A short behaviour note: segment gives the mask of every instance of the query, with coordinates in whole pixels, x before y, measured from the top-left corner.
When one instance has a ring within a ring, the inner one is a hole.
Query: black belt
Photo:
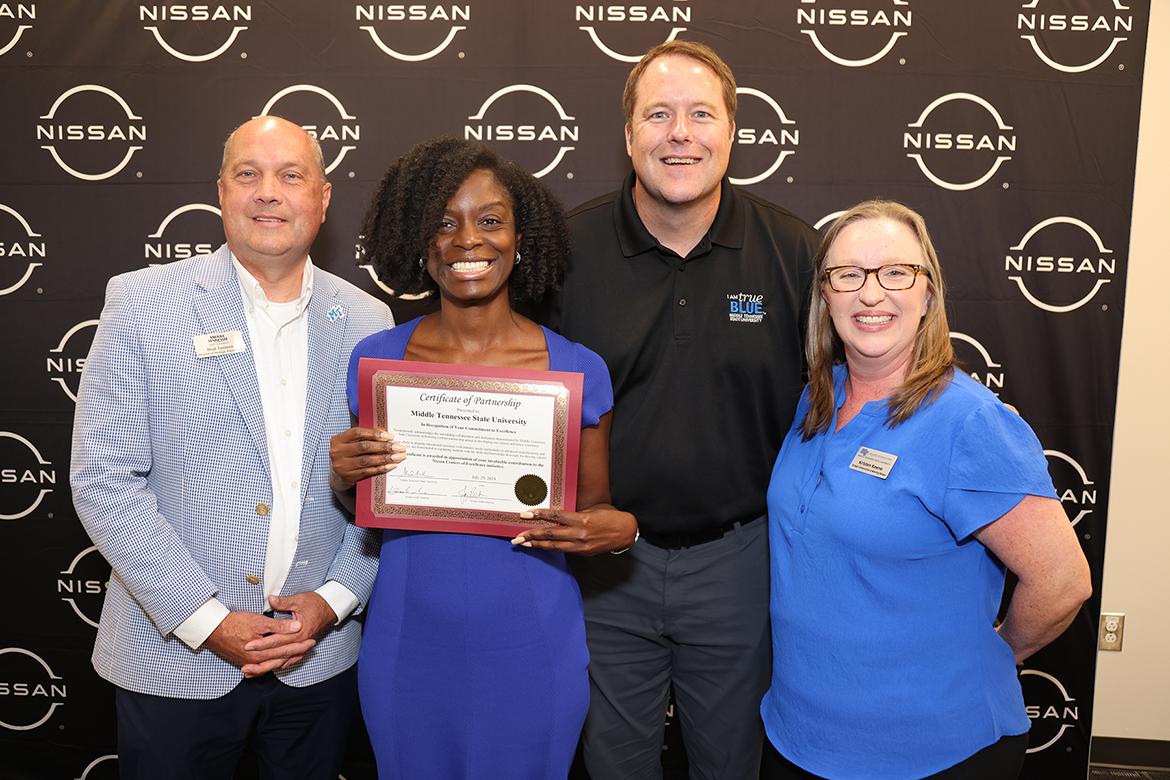
[[[750,525],[766,517],[760,516],[747,522],[733,521],[724,524],[716,529],[687,534],[658,534],[641,531],[640,539],[662,549],[685,549],[721,539],[738,525],[742,528]]]

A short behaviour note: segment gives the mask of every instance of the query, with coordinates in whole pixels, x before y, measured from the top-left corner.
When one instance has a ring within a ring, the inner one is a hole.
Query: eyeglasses
[[[922,265],[910,264],[890,264],[871,269],[855,266],[838,266],[825,269],[824,274],[834,292],[852,292],[860,290],[865,284],[870,274],[876,275],[880,286],[886,290],[895,291],[909,289],[915,284],[917,274],[921,273],[929,277],[929,270]]]

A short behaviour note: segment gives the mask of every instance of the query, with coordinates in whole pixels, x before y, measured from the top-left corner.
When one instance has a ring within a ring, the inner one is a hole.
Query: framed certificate
[[[549,523],[520,519],[519,513],[536,508],[575,509],[583,376],[575,373],[360,358],[359,363],[359,422],[362,427],[385,428],[407,447],[406,458],[392,472],[358,482],[357,522],[359,526],[509,536]]]

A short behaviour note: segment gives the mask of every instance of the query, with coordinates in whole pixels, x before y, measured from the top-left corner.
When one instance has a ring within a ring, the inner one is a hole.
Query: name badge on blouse
[[[244,351],[246,347],[241,330],[228,332],[193,336],[194,345],[197,358],[204,358]]]
[[[887,478],[898,456],[861,446],[850,465],[851,469],[878,477],[883,480]]]

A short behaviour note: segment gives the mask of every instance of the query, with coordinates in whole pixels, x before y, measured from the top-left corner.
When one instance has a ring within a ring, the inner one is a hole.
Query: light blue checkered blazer
[[[243,679],[240,670],[206,649],[194,652],[170,633],[212,594],[231,610],[264,611],[263,574],[269,522],[256,508],[273,503],[262,405],[238,280],[226,244],[215,253],[121,275],[108,282],[106,301],[80,384],[72,444],[71,481],[78,517],[113,569],[92,659],[99,675],[125,689],[162,696],[203,699],[224,695]],[[393,325],[388,307],[337,277],[316,268],[314,288],[307,312],[309,355],[299,542],[283,594],[311,591],[330,578],[343,584],[365,603],[377,569],[376,535],[353,525],[328,488],[330,436],[351,426],[344,387],[348,360],[354,345],[363,337]],[[361,627],[350,618],[324,636],[301,663],[280,675],[284,682],[299,687],[325,680],[356,662]],[[240,330],[249,349],[233,354],[197,359],[192,336]]]

